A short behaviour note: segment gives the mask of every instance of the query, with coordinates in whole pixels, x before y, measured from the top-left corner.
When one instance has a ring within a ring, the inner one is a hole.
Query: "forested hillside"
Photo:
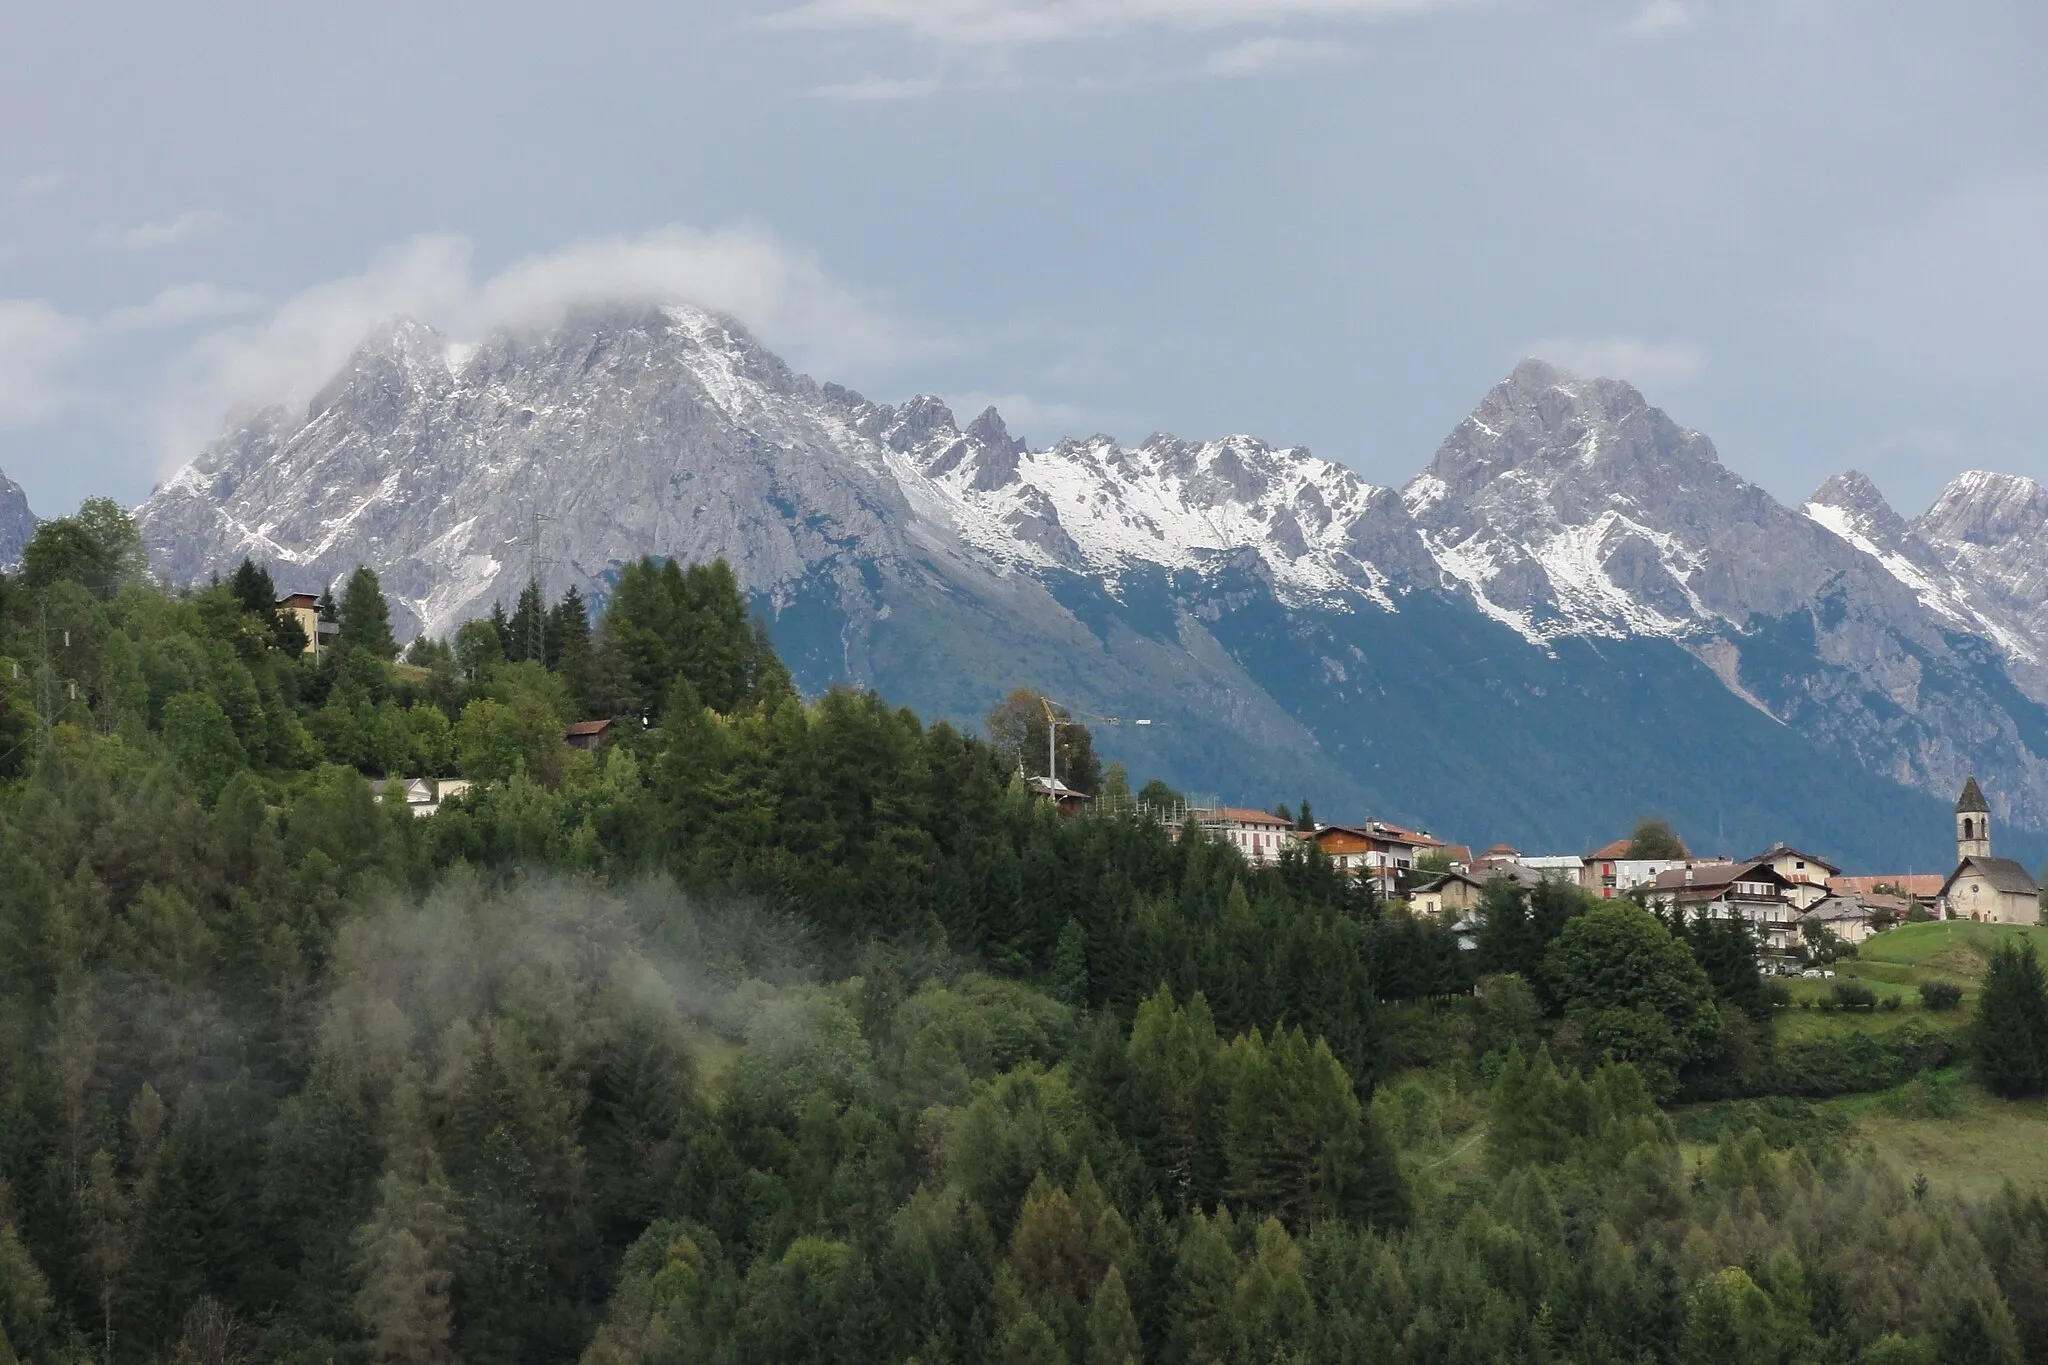
[[[357,573],[330,603],[338,630],[316,662],[260,569],[175,596],[145,583],[133,528],[111,503],[40,526],[0,604],[0,1365],[302,1363],[679,1365],[687,1360],[1119,1365],[1123,1362],[2016,1360],[2048,1354],[2048,1204],[2032,1192],[1965,1204],[1844,1148],[1735,1129],[1688,1156],[1660,1101],[1890,1085],[1943,1054],[1939,1035],[1840,1048],[1779,1046],[1748,939],[1566,892],[1490,890],[1477,950],[1367,894],[1311,855],[1252,869],[1227,847],[1129,815],[1063,819],[1025,796],[1009,731],[988,742],[848,690],[800,699],[723,565],[632,565],[598,618],[532,590],[505,614],[399,652],[374,575]],[[370,777],[475,780],[428,819],[372,795]],[[624,717],[596,753],[564,745],[565,721]]]

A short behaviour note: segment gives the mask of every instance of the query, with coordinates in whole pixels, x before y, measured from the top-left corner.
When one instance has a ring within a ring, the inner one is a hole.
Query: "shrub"
[[[1916,1078],[1884,1097],[1881,1105],[1890,1113],[1909,1118],[1952,1118],[1962,1110],[1962,1097],[1954,1078],[1931,1072]]]
[[[1847,1036],[1780,1045],[1773,1060],[1760,1079],[1758,1088],[1761,1092],[1816,1097],[1886,1090],[1899,1086],[1923,1070],[1945,1067],[1956,1061],[1956,1039],[1912,1019],[1881,1036],[1858,1032]]]
[[[1960,985],[1949,981],[1931,980],[1920,983],[1918,990],[1923,1006],[1929,1010],[1946,1011],[1958,1008],[1964,991]]]
[[[1881,1000],[1881,1008],[1888,1011],[1898,1011],[1901,1007],[1902,1001],[1899,995],[1888,995]]]
[[[1765,983],[1764,990],[1765,998],[1774,1009],[1785,1008],[1791,1004],[1791,994],[1789,986],[1782,980],[1773,980]]]
[[[1849,1119],[1818,1108],[1807,1101],[1783,1096],[1771,1096],[1760,1099],[1733,1101],[1689,1107],[1674,1114],[1675,1130],[1684,1141],[1711,1145],[1730,1132],[1738,1137],[1752,1129],[1759,1131],[1768,1147],[1781,1150],[1799,1145],[1817,1153],[1835,1148],[1849,1132]]]
[[[1854,980],[1837,980],[1832,986],[1832,999],[1837,1007],[1843,1009],[1874,1009],[1877,1004],[1876,994],[1866,983]]]

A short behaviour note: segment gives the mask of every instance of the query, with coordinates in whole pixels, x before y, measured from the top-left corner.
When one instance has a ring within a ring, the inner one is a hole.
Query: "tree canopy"
[[[2048,1207],[2034,1192],[1936,1198],[1850,1146],[1779,1137],[1790,1118],[1679,1139],[1661,1097],[1773,1093],[1799,1054],[1773,1036],[1751,941],[1553,884],[1489,883],[1471,950],[1450,926],[1381,899],[1310,848],[1256,866],[1179,818],[1163,782],[1071,819],[1024,793],[1009,749],[852,688],[799,697],[726,565],[628,564],[602,608],[539,591],[393,662],[389,607],[367,569],[342,589],[343,647],[312,655],[279,634],[270,574],[251,561],[223,583],[173,593],[135,577],[119,524],[101,508],[57,531],[0,596],[0,652],[22,659],[50,627],[70,633],[45,688],[0,685],[0,1121],[0,1361],[26,1365],[673,1364],[687,1360],[972,1363],[2033,1359],[2048,1357],[2039,1283]],[[1984,1075],[2022,1090],[2041,1075],[2042,970],[2017,948],[1994,963],[1975,1024]],[[1940,1043],[1911,1036],[1844,1051],[1842,1088],[1878,1088]],[[451,779],[430,819],[406,808],[406,779]],[[1095,760],[1083,727],[1060,725],[1068,782]],[[610,719],[599,749],[569,748],[567,722]],[[1133,776],[1113,767],[1088,780],[1127,795]]]

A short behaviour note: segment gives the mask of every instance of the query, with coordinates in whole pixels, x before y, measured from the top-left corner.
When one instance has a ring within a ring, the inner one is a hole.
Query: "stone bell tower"
[[[1970,858],[1990,858],[1992,854],[1989,807],[1973,774],[1968,778],[1955,807],[1958,865]]]

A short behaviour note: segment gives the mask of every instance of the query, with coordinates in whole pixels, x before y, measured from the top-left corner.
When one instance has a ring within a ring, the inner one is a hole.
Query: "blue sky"
[[[47,516],[99,491],[137,502],[241,405],[304,393],[383,315],[411,312],[461,337],[599,295],[676,295],[732,309],[800,366],[888,401],[929,390],[968,412],[994,400],[1034,444],[1069,434],[1255,433],[1399,484],[1521,354],[1631,379],[1678,420],[1710,434],[1729,466],[1793,501],[1839,468],[1862,467],[1909,516],[1954,472],[1978,466],[2048,478],[2048,81],[2048,11],[2027,3],[1933,6],[1823,0],[795,0],[790,4],[147,4],[79,2],[11,14],[0,79],[0,463]]]

